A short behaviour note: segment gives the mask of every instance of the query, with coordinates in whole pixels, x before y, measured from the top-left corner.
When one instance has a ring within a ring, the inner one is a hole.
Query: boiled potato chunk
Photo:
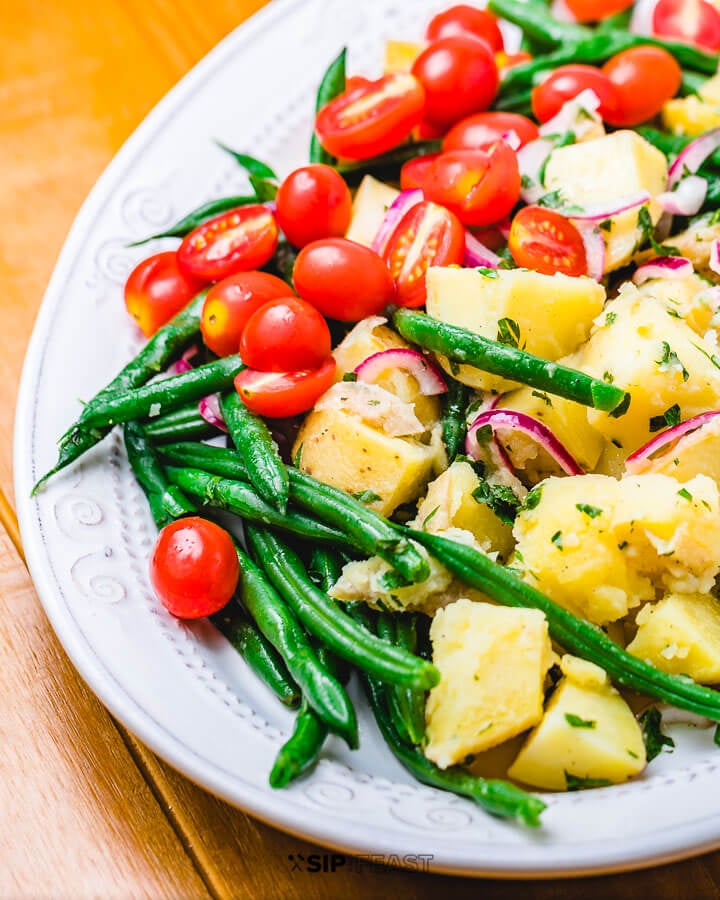
[[[670,445],[666,451],[650,458],[634,461],[626,468],[634,474],[645,474],[650,473],[667,475],[679,482],[685,482],[700,474],[704,474],[714,480],[720,486],[720,415],[702,427],[686,435],[675,445]]]
[[[415,61],[420,54],[424,49],[424,45],[419,43],[394,40],[387,40],[385,46],[384,64],[383,69],[385,74],[393,74],[399,72],[410,72]]]
[[[602,669],[586,661],[582,667],[574,666],[565,656],[560,663],[566,677],[561,680],[549,701],[541,723],[532,731],[508,772],[512,778],[535,787],[560,791],[582,787],[584,781],[618,784],[640,773],[646,767],[646,754],[641,730],[628,704],[611,685]],[[588,666],[597,671],[588,675]]]
[[[684,231],[674,234],[662,243],[672,246],[691,262],[697,271],[712,282],[717,282],[718,275],[709,268],[710,255],[713,242],[720,237],[720,222],[716,221],[714,213],[709,213],[694,219],[692,224]]]
[[[345,236],[349,239],[368,247],[370,247],[390,205],[394,202],[400,192],[367,174],[361,182],[354,196],[351,222]]]
[[[715,325],[713,318],[718,310],[718,302],[711,289],[709,291],[707,282],[695,274],[682,279],[652,279],[642,284],[637,290],[640,295],[653,297],[662,304],[669,316],[682,318],[696,334],[703,336]]]
[[[441,681],[429,694],[426,710],[428,744],[425,750],[426,756],[442,768],[465,761],[467,757],[501,743],[539,722],[542,716],[544,678],[553,659],[546,618],[537,610],[515,609],[474,602],[463,598],[438,611],[433,620],[430,633],[433,646],[433,662],[441,672]]]
[[[692,137],[698,136],[711,129],[720,126],[720,107],[715,103],[706,102],[696,95],[691,95],[685,98],[675,98],[668,101],[664,104],[661,112],[664,128],[676,135],[684,135]]]
[[[664,154],[632,130],[620,130],[592,141],[585,142],[555,149],[550,156],[545,173],[545,185],[548,191],[559,191],[565,203],[584,207],[595,203],[611,208],[614,201],[620,201],[645,189],[654,197],[666,189],[667,163]],[[611,230],[602,232],[606,243],[605,271],[612,271],[628,263],[642,234],[640,212],[636,207],[611,218]],[[643,209],[647,209],[653,222],[657,223],[662,212],[659,202],[652,200]]]
[[[606,290],[590,278],[572,278],[562,274],[550,276],[523,269],[482,271],[444,267],[430,267],[426,277],[428,314],[440,320],[466,329],[490,339],[497,339],[502,320],[519,328],[519,345],[529,352],[553,361],[575,350],[588,336],[593,321],[603,307]],[[454,377],[470,386],[485,390],[505,390],[513,384],[500,377],[463,365]],[[447,360],[440,360],[447,372],[454,369]]]
[[[702,683],[720,683],[720,601],[706,594],[683,594],[673,593],[665,596],[658,603],[646,605],[637,615],[638,632],[627,648],[628,652],[654,665],[663,671],[674,674],[685,674]]]

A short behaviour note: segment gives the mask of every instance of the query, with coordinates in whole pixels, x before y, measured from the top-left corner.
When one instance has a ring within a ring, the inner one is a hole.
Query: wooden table
[[[720,896],[720,853],[649,872],[572,882],[482,882],[384,869],[350,870],[350,862],[333,873],[297,871],[288,857],[323,851],[252,819],[205,793],[162,763],[113,720],[78,677],[50,629],[25,568],[14,511],[11,465],[13,410],[24,353],[40,301],[61,244],[83,198],[125,138],[162,95],[221,38],[262,5],[263,0],[106,0],[93,4],[80,0],[7,0],[0,31],[0,305],[0,645],[0,897],[219,897],[278,898],[431,897],[446,889],[459,897],[519,898],[600,897],[708,898]]]

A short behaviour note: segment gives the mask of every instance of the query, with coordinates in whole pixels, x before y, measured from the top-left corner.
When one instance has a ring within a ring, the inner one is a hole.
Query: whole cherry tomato
[[[486,148],[511,132],[515,132],[522,146],[538,138],[539,132],[537,125],[525,116],[510,112],[495,111],[477,113],[463,119],[454,125],[444,138],[443,151]]]
[[[581,22],[590,22],[599,21],[623,11],[633,5],[633,0],[565,0],[566,5],[576,19]]]
[[[195,619],[210,615],[221,609],[229,602],[236,588],[240,572],[237,554],[231,537],[223,528],[201,517],[187,517],[172,522],[160,531],[150,560],[150,579],[156,594],[164,606],[175,616],[185,619]]]
[[[395,73],[376,80],[353,85],[321,109],[316,117],[315,131],[322,146],[334,156],[350,159],[364,159],[388,151],[404,140],[422,120],[425,101],[424,90],[417,78],[407,73]]]
[[[423,188],[425,197],[450,209],[465,226],[481,227],[493,224],[508,215],[519,199],[521,181],[516,154],[504,141],[499,141],[486,150],[458,150],[441,154],[428,172]]]
[[[270,300],[280,297],[287,297],[291,289],[286,282],[268,273],[256,271],[239,272],[222,280],[211,287],[205,299],[201,316],[200,326],[203,339],[207,347],[219,356],[223,357],[237,353],[241,334],[245,325],[254,312]]]
[[[587,261],[585,247],[582,237],[577,229],[569,219],[552,210],[534,206],[527,206],[518,211],[513,220],[508,241],[508,246],[512,256],[518,266],[535,270],[543,274],[552,275],[558,272],[571,276],[587,275]]]
[[[503,51],[504,47],[503,35],[493,14],[488,11],[464,4],[460,4],[451,7],[439,13],[432,18],[426,29],[426,39],[431,42],[444,38],[460,35],[471,35],[485,40],[495,52]]]
[[[268,302],[254,312],[247,322],[241,336],[239,346],[240,357],[249,368],[265,371],[283,372],[318,368],[329,356],[331,351],[331,335],[326,321],[314,306],[295,297],[286,296]]]
[[[412,72],[422,84],[425,90],[425,120],[440,128],[447,128],[466,116],[487,109],[494,99],[498,89],[499,79],[493,51],[485,42],[465,34],[441,39],[429,45],[414,62]]]
[[[128,278],[124,290],[125,304],[128,312],[146,337],[150,337],[178,313],[201,290],[205,283],[200,279],[187,275],[178,266],[176,251],[166,251],[154,255],[144,260],[135,267]]]
[[[336,170],[326,165],[314,164],[294,170],[280,186],[276,198],[276,215],[278,224],[289,242],[297,247],[302,247],[311,242],[323,238],[344,235],[350,223],[352,212],[352,198],[346,182]]]
[[[589,65],[577,64],[569,64],[558,68],[532,90],[531,101],[533,113],[540,122],[545,122],[554,117],[565,103],[575,97],[585,89],[592,89],[601,101],[599,112],[603,119],[616,116],[620,105],[620,100],[617,88],[601,70]]]
[[[334,383],[336,372],[336,361],[331,355],[319,368],[310,371],[288,372],[263,372],[251,369],[244,369],[236,377],[234,382],[237,391],[247,408],[258,415],[274,418],[284,418],[305,412],[312,408],[317,401]]]
[[[653,12],[653,31],[657,36],[673,40],[689,42],[712,52],[720,52],[720,12],[710,3],[705,0],[659,0]]]
[[[263,205],[253,204],[223,213],[198,226],[184,238],[178,250],[178,264],[182,271],[192,276],[214,281],[219,280],[237,272],[257,269],[263,266],[274,254],[278,240],[278,230],[274,215]]]
[[[447,209],[434,203],[426,201],[414,206],[406,212],[391,235],[384,253],[384,258],[397,286],[397,304],[407,307],[419,307],[425,304],[426,297],[425,275],[430,266],[460,265],[463,261],[465,252],[465,231],[459,219]]]
[[[400,184],[402,190],[422,189],[423,184],[426,176],[435,159],[440,155],[438,154],[429,154],[424,156],[420,156],[410,160],[403,164],[400,173]]]
[[[645,121],[659,113],[665,102],[675,96],[681,84],[682,71],[674,57],[663,48],[651,46],[637,46],[615,55],[602,67],[602,71],[616,87],[619,103],[617,111],[606,115],[606,121],[615,126],[633,126]]]
[[[298,294],[327,317],[343,321],[358,321],[371,315],[376,315],[395,299],[395,283],[387,267],[380,256],[369,248],[343,238],[331,238],[312,243],[303,248],[298,255],[293,272],[294,285]]]

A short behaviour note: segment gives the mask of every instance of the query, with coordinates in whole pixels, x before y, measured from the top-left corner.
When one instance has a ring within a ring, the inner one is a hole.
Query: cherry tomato
[[[200,225],[184,238],[178,250],[178,265],[186,274],[215,281],[240,271],[259,269],[272,257],[278,243],[278,230],[274,215],[263,205],[253,204],[223,213]]]
[[[495,52],[504,50],[503,36],[496,19],[489,11],[463,4],[446,9],[433,17],[427,27],[425,36],[428,41],[432,42],[443,38],[461,35],[472,35],[486,41]]]
[[[617,113],[620,103],[617,88],[603,72],[593,66],[578,64],[572,64],[559,67],[540,84],[533,89],[531,99],[533,114],[542,123],[554,117],[568,100],[572,99],[585,89],[592,89],[601,101],[599,113],[604,119],[608,116],[614,117]]]
[[[400,173],[400,184],[402,190],[406,190],[421,189],[427,174],[434,161],[440,155],[436,153],[414,158],[403,164]]]
[[[516,154],[504,141],[499,141],[486,150],[458,150],[441,154],[428,172],[423,189],[426,198],[447,207],[467,226],[480,227],[490,225],[507,216],[519,199],[521,181]]]
[[[454,214],[443,207],[431,202],[424,201],[409,209],[402,218],[391,235],[384,253],[384,258],[397,285],[397,303],[402,306],[415,308],[424,305],[426,298],[425,275],[429,266],[459,265],[464,260],[465,246],[465,231],[462,224]]]
[[[599,21],[623,11],[633,5],[633,0],[565,0],[566,5],[578,22],[590,22]]]
[[[315,124],[315,131],[322,146],[334,156],[351,159],[364,159],[388,151],[404,140],[422,120],[425,100],[424,91],[418,79],[408,73],[395,73],[383,77],[376,81],[357,84],[346,90],[319,111]]]
[[[316,369],[331,353],[331,335],[326,321],[314,306],[297,298],[288,296],[267,302],[250,317],[241,335],[239,349],[241,358],[248,367],[264,371],[281,372]]]
[[[607,114],[606,121],[615,126],[632,126],[643,122],[659,113],[665,102],[675,96],[680,86],[682,75],[681,69],[673,56],[663,48],[651,46],[638,46],[622,52],[613,57],[601,68],[616,87],[620,103],[616,112]]]
[[[511,227],[508,244],[512,256],[518,266],[533,269],[543,274],[552,275],[558,272],[571,276],[587,275],[587,262],[584,242],[579,232],[569,219],[552,210],[539,207],[529,206],[523,208],[515,215]]]
[[[254,413],[271,418],[282,418],[299,414],[308,411],[335,381],[336,365],[335,359],[331,356],[318,368],[310,371],[288,372],[262,372],[251,369],[244,369],[235,378],[235,387],[244,404]]]
[[[712,5],[704,0],[659,0],[653,12],[653,31],[657,36],[682,41],[689,42],[712,52],[718,52],[720,48],[720,12]]]
[[[429,45],[414,62],[412,72],[421,82],[425,90],[425,119],[439,128],[447,128],[466,116],[487,109],[494,99],[498,89],[499,79],[493,52],[485,42],[465,34],[441,39]]]
[[[166,251],[154,255],[139,263],[130,274],[124,288],[124,297],[127,310],[146,337],[150,337],[184,307],[206,283],[179,270],[176,251]]]
[[[296,260],[293,275],[294,284],[298,294],[327,317],[343,321],[358,321],[368,316],[377,314],[395,299],[395,284],[387,267],[380,256],[369,248],[343,238],[331,238],[311,243],[301,250]]]
[[[444,139],[442,147],[445,152],[453,150],[480,149],[486,148],[500,139],[506,134],[512,131],[516,133],[522,146],[538,138],[539,132],[537,125],[525,116],[510,112],[497,111],[476,113],[463,119],[453,126]]]
[[[340,174],[328,165],[313,164],[296,170],[289,175],[279,188],[276,198],[276,214],[278,224],[290,243],[298,248],[321,238],[344,235],[350,223],[352,212],[352,199],[349,188]]]
[[[286,297],[291,292],[288,284],[279,278],[265,272],[252,271],[237,273],[219,282],[211,287],[205,299],[201,316],[200,326],[204,342],[208,348],[221,357],[237,353],[241,334],[246,323],[254,312],[270,300],[280,297]]]
[[[236,588],[240,572],[237,554],[231,537],[223,528],[201,517],[187,517],[172,522],[160,531],[150,560],[150,579],[156,594],[164,606],[175,616],[186,619],[195,619],[210,615],[223,608],[231,598]]]

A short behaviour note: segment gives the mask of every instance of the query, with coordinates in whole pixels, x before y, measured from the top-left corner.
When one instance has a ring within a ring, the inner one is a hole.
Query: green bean
[[[398,715],[403,721],[406,733],[412,744],[422,746],[425,741],[425,705],[426,697],[425,692],[408,688],[393,687],[387,686],[386,691],[393,690],[396,702]],[[418,645],[417,624],[418,616],[415,612],[394,616],[395,640],[396,645],[415,655],[418,651]]]
[[[278,181],[278,177],[274,170],[265,163],[251,156],[234,150],[223,143],[216,140],[216,145],[222,150],[234,158],[237,164],[248,173],[248,175],[254,178],[274,181]]]
[[[221,398],[220,404],[229,433],[244,463],[250,482],[261,497],[273,505],[281,512],[285,512],[288,500],[289,480],[287,470],[281,458],[276,444],[265,422],[246,408],[236,391],[232,391]]]
[[[329,730],[342,736],[353,750],[358,746],[357,722],[354,710],[345,690],[341,684],[321,663],[294,615],[288,608],[257,565],[238,547],[238,555],[240,563],[240,592],[243,604],[264,636],[276,649],[284,661],[290,674],[302,691],[303,696]]]
[[[668,157],[675,157],[694,140],[694,138],[681,135],[676,135],[647,126],[640,126],[635,129],[639,135],[659,149]],[[715,169],[720,168],[720,149],[717,149],[706,159],[701,169]]]
[[[328,486],[293,467],[288,467],[291,501],[307,509],[317,518],[346,535],[356,550],[368,556],[378,555],[392,566],[411,584],[428,578],[429,570],[427,562],[417,549],[400,534],[392,523],[367,508],[344,491]],[[199,444],[181,443],[157,448],[162,458],[177,465],[200,469],[230,479],[248,481],[248,473],[238,454],[231,450]]]
[[[319,717],[304,700],[296,717],[294,729],[289,739],[281,748],[275,760],[269,776],[269,783],[274,788],[283,788],[307,771],[316,764],[320,751],[328,733],[328,729]]]
[[[239,605],[231,602],[224,609],[209,617],[212,622],[250,667],[275,694],[283,704],[291,708],[296,708],[300,702],[300,693],[283,660],[274,648],[260,632],[254,622],[250,621]]]
[[[454,379],[447,379],[448,389],[446,396],[444,408],[441,419],[442,435],[449,462],[452,462],[463,447],[467,429],[467,423],[466,418],[470,392],[468,387]]]
[[[497,16],[515,24],[536,43],[546,49],[552,49],[560,45],[581,41],[591,36],[593,32],[588,28],[577,24],[560,22],[551,16],[545,3],[535,0],[519,3],[515,0],[489,0],[488,9]]]
[[[53,475],[78,458],[102,439],[111,429],[94,427],[87,424],[87,418],[117,393],[138,387],[163,370],[171,360],[185,348],[199,331],[200,317],[207,289],[198,294],[186,307],[156,333],[153,337],[107,386],[97,393],[85,406],[81,415],[59,440],[58,463],[42,477],[33,488],[33,495]]]
[[[714,720],[720,722],[720,693],[695,683],[689,677],[667,674],[627,652],[614,642],[598,627],[576,616],[509,571],[474,549],[445,538],[423,532],[407,530],[410,535],[425,546],[452,573],[467,584],[483,592],[502,605],[540,609],[548,620],[551,637],[569,652],[600,665],[614,681],[629,688]]]
[[[439,675],[434,666],[403,650],[388,644],[360,626],[310,580],[299,557],[273,534],[250,523],[246,528],[246,538],[271,582],[293,610],[306,629],[338,656],[392,684],[407,685],[421,689],[430,687],[437,683]]]
[[[203,204],[190,212],[166,230],[149,236],[128,245],[130,247],[136,247],[157,239],[173,237],[182,238],[200,225],[219,214],[243,206],[258,203],[258,197],[254,195],[238,195],[216,199]]]
[[[168,479],[183,490],[191,494],[207,505],[232,512],[244,519],[264,524],[287,531],[309,540],[332,545],[343,545],[351,548],[351,544],[342,533],[326,526],[301,513],[290,511],[282,514],[259,496],[252,486],[243,482],[231,481],[196,469],[168,466],[166,470]]]
[[[402,308],[394,313],[393,321],[400,334],[408,340],[434,352],[442,354],[455,362],[467,364],[482,370],[582,404],[618,415],[625,412],[631,396],[621,389],[579,371],[543,359],[511,346],[487,339],[465,329],[450,325],[427,315]]]
[[[146,436],[155,443],[169,442],[183,440],[201,440],[218,434],[219,430],[216,426],[212,425],[200,414],[197,403],[192,403],[163,416],[149,420],[143,424]]]
[[[499,111],[515,112],[527,116],[532,116],[532,89],[524,90],[506,94],[504,93],[499,94],[493,105],[493,109]]]
[[[690,71],[683,71],[679,93],[684,97],[698,94],[707,81],[707,76]]]
[[[424,698],[424,691],[416,691],[406,687],[392,684],[384,684],[385,698],[390,715],[403,742],[411,746],[419,745],[422,740],[424,732],[424,717],[420,733],[417,732],[417,722],[414,716],[409,715],[411,707],[408,701],[411,696],[420,696]],[[379,637],[392,645],[398,646],[395,620],[395,616],[387,613],[382,613],[377,617],[376,626],[376,632]]]
[[[346,81],[346,48],[343,48],[339,54],[329,65],[320,83],[317,94],[315,113],[319,111],[330,102],[345,91]],[[314,163],[321,163],[332,165],[334,158],[321,145],[313,129],[309,152],[309,162]]]
[[[356,186],[365,175],[371,175],[381,180],[398,180],[402,165],[412,159],[440,152],[443,143],[439,140],[428,140],[406,144],[384,154],[357,162],[346,163],[336,166],[337,170],[351,186]]]
[[[157,380],[137,388],[117,392],[95,408],[92,412],[83,414],[83,424],[91,428],[108,428],[123,422],[137,419],[154,418],[165,412],[173,411],[192,401],[197,401],[209,394],[226,389],[232,385],[234,377],[244,368],[240,358],[236,355],[219,359],[180,374]]]
[[[312,552],[310,565],[308,571],[311,576],[316,576],[316,580],[319,585],[321,590],[328,593],[340,577],[342,572],[342,562],[337,553],[326,548],[314,548]]]

